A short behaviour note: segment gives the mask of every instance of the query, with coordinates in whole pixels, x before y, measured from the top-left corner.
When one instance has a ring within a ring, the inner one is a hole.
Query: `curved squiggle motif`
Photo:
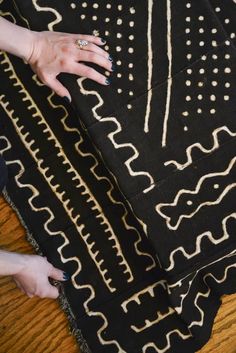
[[[234,137],[236,136],[236,132],[232,132],[227,126],[221,126],[213,131],[212,135],[213,137],[213,144],[212,148],[208,149],[207,149],[197,142],[187,147],[186,152],[187,160],[186,162],[182,164],[174,160],[170,160],[165,162],[164,165],[167,166],[171,164],[175,165],[177,169],[182,170],[189,166],[189,165],[193,163],[192,154],[191,156],[192,151],[194,148],[198,148],[200,150],[204,153],[210,153],[219,148],[220,144],[218,138],[218,134],[222,131],[223,131],[227,132],[230,136]]]
[[[55,94],[53,91],[48,97],[49,102],[53,108],[59,108],[63,109],[64,113],[64,117],[61,118],[62,123],[65,131],[72,132],[76,132],[79,136],[79,140],[76,142],[75,147],[76,151],[83,157],[89,157],[93,159],[94,165],[89,168],[91,172],[98,181],[103,180],[107,182],[110,188],[106,192],[111,202],[118,205],[122,206],[124,213],[121,218],[124,225],[127,230],[131,230],[135,232],[138,238],[133,245],[138,256],[144,256],[150,258],[151,264],[146,267],[146,272],[157,266],[154,258],[148,253],[142,251],[138,249],[138,247],[142,241],[140,233],[136,227],[132,226],[128,223],[127,217],[128,215],[128,211],[124,203],[116,200],[112,194],[114,187],[110,180],[106,176],[97,174],[96,169],[99,164],[98,160],[96,158],[92,153],[88,152],[83,152],[81,144],[82,145],[84,141],[79,129],[75,128],[71,128],[67,125],[66,121],[68,117],[68,113],[63,105],[57,105],[53,103],[52,99]]]
[[[20,169],[19,173],[15,177],[16,182],[19,188],[27,188],[31,190],[32,194],[28,201],[32,209],[36,212],[46,211],[49,215],[49,217],[44,224],[44,228],[47,233],[52,236],[56,235],[60,235],[64,239],[64,243],[57,249],[60,255],[61,263],[66,263],[72,261],[77,262],[77,269],[71,277],[72,283],[75,288],[79,290],[89,290],[91,294],[90,295],[83,305],[88,316],[96,316],[101,318],[104,323],[98,330],[98,336],[99,340],[102,345],[115,345],[118,349],[120,353],[128,353],[122,349],[117,340],[105,340],[102,336],[103,333],[109,325],[106,316],[102,312],[90,310],[89,304],[95,297],[95,292],[93,287],[89,284],[81,285],[77,283],[76,278],[79,279],[79,274],[82,270],[82,266],[80,261],[78,257],[64,258],[63,253],[64,248],[70,243],[64,232],[60,231],[52,231],[49,229],[49,225],[55,218],[50,208],[48,207],[34,207],[33,200],[39,196],[39,191],[31,184],[25,184],[19,181],[22,175],[23,175],[25,170],[23,164],[18,160],[13,161],[6,161],[7,164],[11,164],[15,163],[19,165]],[[4,139],[8,141],[8,146],[0,151],[2,152],[8,150],[11,146],[9,142],[5,136]]]
[[[236,214],[235,212],[225,217],[222,221],[222,225],[223,233],[222,237],[218,238],[214,238],[212,233],[211,231],[207,231],[197,236],[196,243],[196,248],[194,252],[190,253],[186,252],[186,251],[183,246],[179,247],[172,251],[169,257],[170,262],[170,266],[164,269],[167,271],[169,271],[173,269],[175,265],[174,255],[179,252],[182,253],[185,258],[189,259],[201,253],[201,244],[204,238],[208,238],[214,245],[216,245],[220,243],[229,238],[229,233],[228,235],[226,224],[228,219],[232,218],[236,219]]]
[[[92,110],[94,116],[96,120],[100,121],[105,122],[107,121],[112,122],[117,126],[116,130],[108,134],[108,136],[111,141],[113,145],[116,149],[123,148],[130,148],[132,149],[134,153],[125,163],[126,166],[131,176],[135,176],[140,175],[145,176],[150,180],[150,184],[149,187],[143,190],[143,193],[146,193],[150,191],[150,190],[154,188],[154,180],[150,173],[142,171],[138,172],[133,171],[130,165],[131,165],[132,161],[133,161],[138,158],[139,154],[138,150],[136,148],[133,144],[129,143],[118,144],[114,139],[114,135],[118,134],[122,130],[121,125],[115,117],[103,117],[98,115],[96,110],[104,104],[103,100],[99,94],[95,91],[89,91],[84,88],[82,84],[82,83],[85,79],[86,78],[81,78],[77,80],[82,94],[89,95],[94,95],[96,96],[98,100],[98,104],[93,107]]]
[[[50,12],[54,14],[56,18],[56,19],[48,24],[48,28],[50,31],[54,31],[53,30],[54,25],[55,25],[61,22],[62,21],[62,17],[60,13],[53,8],[49,7],[43,7],[37,4],[37,0],[32,0],[32,2],[35,8],[38,12]]]
[[[232,189],[236,187],[236,183],[233,183],[227,186],[220,195],[215,201],[208,201],[204,202],[198,206],[196,210],[190,214],[186,215],[185,214],[180,216],[176,224],[173,227],[170,223],[171,217],[166,216],[162,211],[161,213],[161,208],[165,207],[166,206],[172,207],[177,205],[179,199],[182,194],[196,194],[200,191],[201,186],[206,179],[209,179],[216,176],[224,176],[229,174],[234,165],[236,161],[236,157],[234,157],[230,162],[230,163],[226,170],[222,172],[211,173],[207,174],[200,178],[199,182],[198,182],[196,187],[195,190],[193,190],[181,189],[177,194],[173,202],[171,203],[162,203],[158,204],[155,208],[157,213],[159,213],[161,217],[165,218],[166,220],[167,227],[172,230],[176,230],[179,226],[179,225],[184,218],[190,218],[198,212],[202,207],[206,206],[215,205],[219,204],[227,193]]]
[[[173,288],[181,287],[183,285],[183,281],[188,277],[193,274],[193,276],[190,281],[189,279],[188,288],[186,292],[181,294],[180,296],[181,296],[180,304],[179,306],[175,306],[174,308],[178,314],[181,314],[183,310],[183,303],[185,299],[188,295],[190,291],[192,285],[199,272],[204,269],[226,258],[233,257],[231,256],[236,256],[236,250],[233,250],[233,251],[203,266],[197,270],[188,274],[176,282],[172,284],[167,284],[167,289],[169,294],[171,295],[171,290],[172,292]],[[176,298],[176,294],[175,292],[175,296]]]
[[[197,307],[200,313],[201,317],[202,318],[198,321],[192,321],[188,328],[190,328],[194,326],[201,326],[203,325],[204,317],[204,313],[200,306],[199,306],[197,302],[200,297],[206,298],[209,297],[211,290],[211,289],[207,283],[206,280],[207,277],[211,277],[212,278],[218,283],[223,283],[227,278],[228,271],[233,268],[236,268],[236,263],[230,265],[225,268],[223,277],[220,279],[218,279],[211,273],[206,274],[203,278],[203,280],[208,289],[205,293],[201,292],[198,293],[195,298],[194,303],[195,307]]]
[[[171,346],[170,338],[173,334],[177,334],[181,339],[185,340],[192,337],[192,335],[190,334],[185,334],[180,331],[181,330],[176,329],[167,333],[166,336],[167,343],[165,347],[163,348],[158,348],[154,342],[150,342],[145,345],[142,349],[142,353],[146,353],[150,347],[151,349],[152,347],[152,353],[154,348],[157,353],[164,353],[168,351]]]

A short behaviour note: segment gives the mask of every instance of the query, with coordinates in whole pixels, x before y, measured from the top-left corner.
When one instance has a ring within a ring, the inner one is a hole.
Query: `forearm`
[[[0,18],[0,50],[5,51],[12,54],[17,56],[27,61],[30,57],[32,53],[33,49],[33,32],[30,30],[19,26],[12,23],[1,17]]]
[[[25,267],[27,259],[26,260],[26,255],[12,252],[4,251],[0,250],[0,275],[13,275],[18,273],[19,272]]]

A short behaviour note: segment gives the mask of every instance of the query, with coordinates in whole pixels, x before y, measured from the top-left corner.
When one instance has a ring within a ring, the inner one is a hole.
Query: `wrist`
[[[24,270],[27,265],[27,255],[13,252],[4,251],[0,250],[0,275],[15,275],[23,270]]]

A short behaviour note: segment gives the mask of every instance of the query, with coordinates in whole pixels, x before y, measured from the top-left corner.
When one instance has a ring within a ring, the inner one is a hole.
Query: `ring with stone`
[[[76,43],[79,48],[80,49],[84,49],[82,48],[88,45],[88,41],[79,39],[75,41],[77,42]]]

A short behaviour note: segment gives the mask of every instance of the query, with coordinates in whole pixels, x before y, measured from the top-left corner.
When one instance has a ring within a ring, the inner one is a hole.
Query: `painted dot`
[[[192,58],[192,54],[190,53],[187,54],[187,59],[190,60]]]
[[[128,39],[129,37],[129,40],[134,40],[134,35],[129,35]]]
[[[200,94],[197,96],[198,100],[202,100],[203,98],[204,97]]]
[[[187,46],[191,45],[191,41],[189,40],[187,40],[186,43],[186,45],[189,45]]]
[[[74,9],[76,8],[76,4],[75,3],[71,3],[71,8]]]
[[[93,8],[97,9],[99,7],[98,3],[94,3],[93,6]]]
[[[107,45],[105,45],[104,49],[108,51],[109,50],[109,46]]]
[[[185,100],[186,98],[186,101],[191,101],[191,96],[186,96]]]
[[[85,7],[83,8],[87,7],[87,3],[85,2],[83,2],[82,5],[82,7]]]
[[[227,95],[225,95],[224,98],[225,101],[228,101],[229,100],[229,96]]]
[[[201,87],[203,87],[204,84],[201,80],[199,83],[198,81],[198,86]]]
[[[219,69],[218,68],[214,68],[213,71],[213,73],[218,73],[219,71]]]
[[[200,108],[198,108],[197,111],[198,114],[201,114],[202,113],[202,109]]]
[[[214,40],[211,42],[213,47],[216,47],[217,46],[217,42]]]
[[[120,88],[118,88],[117,91],[118,93],[122,93],[122,89]]]
[[[213,54],[212,57],[215,61],[216,60],[218,59],[218,56],[215,54]]]
[[[130,21],[129,24],[130,27],[133,27],[134,25],[134,21]]]
[[[190,86],[191,85],[191,81],[189,80],[188,80],[184,83],[188,86]]]
[[[226,40],[225,43],[227,46],[230,46],[230,41],[228,40]]]
[[[191,8],[191,3],[187,3],[186,6],[187,8]]]
[[[133,96],[134,92],[133,94],[133,91],[129,91],[129,95],[132,96]]]
[[[80,17],[82,18],[80,19],[85,19],[87,17],[83,14],[82,13]]]
[[[191,206],[193,203],[191,200],[188,200],[187,203],[187,205]]]
[[[236,34],[235,33],[231,33],[230,36],[231,39],[234,39],[236,36]]]
[[[119,60],[115,62],[117,63],[116,64],[119,66],[123,63]]]
[[[202,28],[200,28],[199,31],[199,33],[204,33],[204,29]]]
[[[130,9],[130,13],[133,14],[135,14],[136,11],[135,11],[134,7],[131,7]]]
[[[225,59],[230,59],[230,54],[225,54]]]
[[[212,81],[212,86],[217,86],[218,84],[218,82],[216,81]]]
[[[192,74],[192,69],[187,69],[187,73],[190,74]]]
[[[215,95],[211,95],[210,98],[211,101],[215,101],[216,100],[216,96]]]
[[[199,71],[200,74],[204,74],[205,72],[205,71],[202,67]]]
[[[122,11],[122,7],[123,9],[122,5],[118,5],[118,10],[121,11]]]
[[[134,51],[134,50],[131,46],[129,49],[128,47],[128,52],[131,53],[135,52]]]
[[[189,113],[188,111],[184,111],[183,113],[182,111],[182,115],[186,117],[187,115],[188,117]]]
[[[108,76],[112,75],[111,74],[109,71],[105,71],[105,75]]]
[[[134,78],[132,74],[129,74],[129,80],[132,81],[134,80]]]
[[[226,88],[229,88],[230,87],[230,83],[228,82],[226,82],[225,85]]]
[[[117,38],[122,38],[122,34],[121,33],[117,33],[116,37],[117,35]]]
[[[214,184],[213,188],[214,186],[214,189],[218,189],[219,188],[219,184]]]
[[[122,77],[122,74],[121,73],[117,73],[117,77],[120,78]]]
[[[111,4],[107,4],[106,7],[106,8],[111,9]]]
[[[186,28],[185,31],[185,33],[188,33],[186,34],[190,33],[190,28]]]
[[[216,112],[216,110],[215,109],[211,109],[210,112],[211,114],[215,114]]]
[[[105,31],[105,35],[108,36],[110,35],[110,32],[109,31]]]
[[[199,21],[203,21],[204,19],[204,17],[202,16],[200,16],[198,17]]]
[[[206,61],[207,57],[208,56],[204,55],[201,57],[201,60]]]
[[[231,69],[227,67],[224,69],[225,74],[226,73],[231,73]]]
[[[117,23],[117,25],[121,25],[122,23],[122,19],[118,18]]]
[[[128,109],[132,109],[132,105],[130,104],[128,104],[127,107]]]
[[[133,68],[133,63],[129,63],[128,66],[129,68]]]
[[[230,20],[227,18],[223,21],[227,24],[229,24]]]
[[[215,34],[216,32],[217,34],[217,29],[216,28],[212,28],[211,33]]]
[[[220,7],[216,7],[215,10],[216,12],[220,12],[221,11]]]
[[[186,19],[186,22],[190,22],[191,20],[191,18],[190,17],[186,17],[185,21]]]
[[[105,17],[105,21],[107,24],[110,20],[111,19],[107,17],[106,19]]]
[[[204,46],[205,44],[205,42],[204,41],[200,41],[199,44],[199,46]]]
[[[186,126],[184,126],[184,131],[188,131],[188,127]]]
[[[96,21],[97,20],[97,16],[92,16],[92,20]]]

